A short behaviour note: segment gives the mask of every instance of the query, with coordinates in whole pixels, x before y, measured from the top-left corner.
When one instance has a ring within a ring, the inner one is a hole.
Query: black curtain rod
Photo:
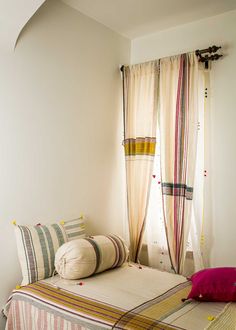
[[[199,49],[195,51],[195,53],[199,60],[199,62],[204,62],[205,64],[205,68],[208,69],[208,62],[211,61],[215,61],[219,59],[219,58],[223,56],[222,54],[218,54],[217,51],[223,47],[219,46],[216,46],[214,45],[208,48],[199,50]],[[122,65],[119,70],[123,72],[124,68],[124,65]],[[207,54],[203,56],[202,55],[202,54]]]
[[[218,54],[217,52],[220,48],[221,50],[221,46],[216,46],[214,45],[210,47],[209,48],[200,50],[196,50],[195,53],[198,58],[199,62],[203,62],[205,64],[205,68],[208,69],[209,60],[210,61],[215,61],[219,59],[219,58],[223,56],[222,54]],[[203,56],[202,54],[207,54]]]
[[[214,53],[216,53],[220,48],[221,50],[221,46],[216,46],[214,45],[210,47],[209,48],[200,50],[196,50],[195,53],[197,56],[202,54],[205,53],[211,53],[209,54]]]

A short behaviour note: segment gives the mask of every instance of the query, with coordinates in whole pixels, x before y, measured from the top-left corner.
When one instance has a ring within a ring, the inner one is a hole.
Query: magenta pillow
[[[228,267],[223,268],[211,268],[200,271],[192,275],[190,279],[192,282],[192,287],[191,291],[188,296],[188,299],[193,299],[201,301],[210,301],[227,302],[236,301],[236,268]]]

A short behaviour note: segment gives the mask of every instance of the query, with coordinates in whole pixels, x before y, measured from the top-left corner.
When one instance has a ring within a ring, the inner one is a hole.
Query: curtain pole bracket
[[[221,46],[215,46],[215,45],[206,49],[200,50],[196,50],[195,53],[198,58],[199,62],[201,62],[205,63],[205,69],[208,69],[209,67],[209,61],[215,61],[219,59],[219,58],[223,56],[222,54],[218,54],[217,52],[220,48],[221,50]],[[203,56],[202,54],[207,54]]]

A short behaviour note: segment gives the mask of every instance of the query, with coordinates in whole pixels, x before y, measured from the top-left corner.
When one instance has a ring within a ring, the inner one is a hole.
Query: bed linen
[[[88,330],[116,329],[139,330],[149,329],[158,330],[172,330],[185,329],[190,330],[219,329],[236,330],[236,303],[218,303],[187,301],[182,301],[182,298],[186,298],[191,288],[191,283],[182,276],[172,274],[133,264],[127,264],[119,268],[110,270],[83,280],[63,280],[57,276],[31,284],[14,291],[8,301],[4,311],[7,318],[6,330],[37,330],[41,329],[48,330],[55,329]]]

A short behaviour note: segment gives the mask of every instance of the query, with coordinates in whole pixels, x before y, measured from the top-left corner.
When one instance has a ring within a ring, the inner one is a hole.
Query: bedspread
[[[152,329],[157,330],[172,330],[185,329],[190,330],[211,329],[222,329],[222,324],[226,325],[227,330],[236,329],[236,304],[214,303],[202,303],[190,301],[182,301],[182,298],[186,298],[191,288],[191,283],[182,277],[144,268],[140,271],[137,267],[124,267],[117,270],[113,270],[82,281],[67,281],[59,279],[51,281],[40,281],[13,291],[5,308],[5,314],[8,316],[6,330],[37,330],[41,329],[48,330],[58,329],[85,330],[115,329],[138,330]],[[212,321],[208,320],[209,315],[213,316]]]

